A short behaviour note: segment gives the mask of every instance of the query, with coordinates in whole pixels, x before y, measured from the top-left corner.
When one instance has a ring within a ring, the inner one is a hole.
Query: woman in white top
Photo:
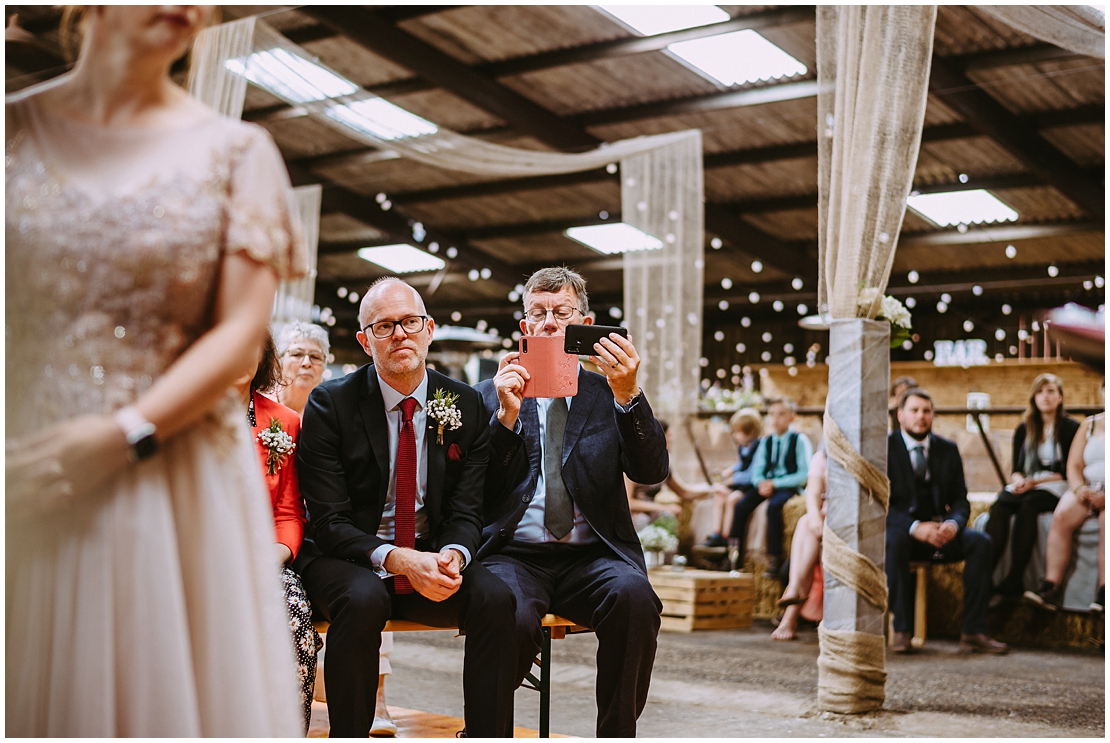
[[[1105,414],[1101,413],[1084,421],[1081,425],[1067,465],[1069,491],[1064,494],[1055,510],[1047,541],[1045,578],[1037,592],[1026,591],[1024,595],[1027,600],[1043,608],[1054,610],[1059,608],[1063,578],[1071,559],[1073,534],[1091,516],[1097,514],[1100,528],[1098,555],[1098,587],[1095,599],[1090,606],[1091,611],[1102,612],[1104,607],[1105,557]]]
[[[1012,453],[1013,471],[1010,484],[1000,493],[991,507],[986,532],[991,538],[991,567],[993,571],[1006,550],[1008,537],[1011,543],[1009,572],[995,590],[1006,599],[1019,600],[1022,594],[1024,572],[1036,546],[1038,517],[1042,513],[1054,510],[1067,487],[1065,470],[1074,437],[1080,425],[1065,413],[1063,381],[1055,374],[1046,373],[1036,376],[1031,388],[1028,405],[1023,421],[1014,432]],[[1011,516],[1013,521],[1011,538]]]

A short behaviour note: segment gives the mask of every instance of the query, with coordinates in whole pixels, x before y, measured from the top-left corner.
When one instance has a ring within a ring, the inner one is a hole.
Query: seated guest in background
[[[284,384],[276,388],[278,401],[302,417],[310,394],[323,380],[329,351],[329,337],[326,329],[314,324],[296,321],[286,326],[279,334],[277,344]]]
[[[638,483],[657,483],[668,479],[669,460],[664,432],[636,380],[640,359],[631,340],[613,332],[592,347],[599,374],[579,369],[577,396],[564,398],[523,398],[525,382],[530,377],[515,352],[502,357],[496,377],[476,385],[493,414],[487,421],[492,443],[485,504],[487,517],[479,559],[510,586],[516,597],[518,664],[513,685],[522,682],[541,646],[541,617],[550,611],[594,630],[598,641],[596,689],[598,712],[596,729],[598,737],[634,737],[638,718],[646,703],[662,606],[648,580],[642,548],[634,529],[623,484],[623,475]],[[522,331],[525,335],[562,336],[568,323],[591,324],[584,279],[574,271],[559,267],[539,270],[525,283]]]
[[[767,413],[773,432],[761,440],[755,450],[751,468],[751,480],[755,489],[747,492],[735,505],[729,538],[740,541],[740,555],[744,556],[744,541],[750,516],[764,500],[768,500],[766,545],[768,561],[765,577],[775,578],[782,564],[783,506],[808,479],[808,467],[813,450],[808,437],[792,429],[791,424],[795,418],[795,404],[788,398],[769,400]]]
[[[903,393],[908,389],[918,387],[918,382],[912,377],[906,376],[902,376],[895,379],[891,385],[889,402],[888,407],[890,407],[888,432],[897,430],[898,426],[897,415],[897,407]]]
[[[272,336],[267,332],[255,369],[235,382],[235,387],[247,404],[247,416],[260,457],[265,480],[271,496],[276,536],[276,551],[281,569],[285,600],[299,672],[304,731],[308,731],[311,713],[312,691],[317,662],[317,652],[323,644],[311,621],[311,614],[300,578],[289,566],[300,550],[304,533],[305,513],[303,500],[299,488],[294,450],[300,431],[300,418],[292,410],[262,395],[260,391],[278,386],[281,380],[280,367]]]
[[[810,462],[805,495],[807,510],[796,526],[793,538],[790,559],[789,582],[777,605],[786,610],[772,637],[777,640],[790,640],[795,638],[798,620],[802,606],[808,598],[814,578],[814,568],[820,558],[825,514],[825,503],[827,491],[827,461],[825,449],[821,445]]]
[[[511,737],[516,648],[504,638],[512,636],[514,598],[508,587],[475,559],[481,533],[483,489],[489,453],[489,414],[473,389],[424,366],[435,327],[416,289],[391,276],[378,281],[367,290],[360,306],[358,341],[374,363],[316,388],[308,400],[297,455],[300,481],[309,514],[309,534],[295,564],[314,606],[330,621],[327,659],[324,670],[331,735],[367,738],[374,716],[382,628],[393,617],[435,626],[457,627],[466,635],[463,678],[465,728],[472,737]]]
[[[665,485],[683,501],[693,501],[715,492],[727,493],[727,489],[717,486],[686,484],[672,470],[665,482],[652,485],[644,485],[633,482],[625,475],[625,483],[629,499],[629,508],[632,513],[634,526],[638,531],[653,522],[664,513],[680,518],[683,508],[680,503],[659,503],[654,500]],[[666,436],[668,451],[670,450],[671,436],[669,425],[664,419],[657,419]]]
[[[713,490],[715,527],[703,544],[708,547],[727,547],[727,540],[721,535],[729,533],[731,527],[733,511],[736,503],[740,498],[755,491],[755,486],[752,481],[752,465],[763,428],[763,421],[758,411],[754,408],[742,408],[734,413],[730,419],[730,434],[738,449],[738,462],[725,469],[722,474],[726,488]]]
[[[1055,375],[1046,373],[1036,376],[1030,392],[1029,405],[1013,437],[1013,472],[1010,485],[1000,492],[990,511],[986,532],[991,538],[991,563],[992,573],[1004,553],[1010,531],[1010,519],[1014,517],[1009,572],[995,591],[1004,598],[1015,599],[1022,597],[1025,569],[1037,543],[1039,514],[1054,510],[1068,486],[1065,471],[1073,439],[1080,424],[1065,414],[1062,380]]]
[[[1099,522],[1098,567],[1098,587],[1096,597],[1090,605],[1091,611],[1104,612],[1105,552],[1105,414],[1101,413],[1083,421],[1077,434],[1077,445],[1072,447],[1067,466],[1069,490],[1065,493],[1055,511],[1049,533],[1046,551],[1046,566],[1044,580],[1037,591],[1026,591],[1024,595],[1029,602],[1049,610],[1057,610],[1060,606],[1062,582],[1071,558],[1073,534],[1091,515],[1097,514]]]
[[[932,433],[933,408],[932,399],[924,389],[912,388],[903,393],[898,410],[899,429],[888,436],[888,475],[890,479],[890,500],[887,519],[885,567],[894,629],[892,648],[899,653],[911,652],[914,600],[914,584],[910,563],[915,560],[947,563],[963,561],[964,602],[960,650],[965,652],[1006,653],[1009,647],[987,636],[987,613],[990,591],[990,538],[981,532],[965,529],[970,512],[961,457],[955,443]]]

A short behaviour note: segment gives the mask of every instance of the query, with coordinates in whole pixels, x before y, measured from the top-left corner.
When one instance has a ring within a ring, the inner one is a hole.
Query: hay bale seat
[[[550,644],[552,639],[564,639],[567,633],[587,632],[592,631],[567,619],[548,613],[541,619],[543,640],[539,657],[533,663],[539,667],[539,678],[530,672],[526,678],[525,688],[529,688],[540,693],[540,708],[538,737],[545,738],[550,736],[550,692],[551,684],[550,673],[551,651]],[[382,632],[454,631],[458,631],[458,627],[440,627],[425,625],[410,620],[388,620]],[[326,634],[330,622],[323,620],[316,620],[314,625],[320,634]]]

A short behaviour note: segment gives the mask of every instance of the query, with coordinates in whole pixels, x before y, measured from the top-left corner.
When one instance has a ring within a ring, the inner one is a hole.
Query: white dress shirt
[[[415,434],[417,478],[415,500],[415,537],[420,538],[429,538],[428,517],[423,508],[427,485],[427,453],[426,442],[427,420],[426,403],[428,396],[428,377],[426,372],[421,382],[411,394],[406,396],[397,391],[379,376],[378,380],[383,400],[387,425],[389,456],[389,479],[386,502],[377,534],[379,538],[392,542],[394,538],[394,525],[396,506],[396,462],[402,419],[400,404],[407,396],[417,401],[412,420]],[[382,566],[388,553],[397,547],[392,544],[378,546],[370,555],[371,563],[383,577],[390,575]],[[460,545],[452,544],[440,550],[455,549],[463,555],[463,567],[470,563],[471,556],[468,550]]]

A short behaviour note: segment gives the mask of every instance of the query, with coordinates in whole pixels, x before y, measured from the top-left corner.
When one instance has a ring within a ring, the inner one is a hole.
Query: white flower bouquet
[[[880,308],[876,318],[886,319],[891,325],[891,337],[890,344],[892,348],[900,347],[904,342],[910,338],[910,331],[912,327],[912,319],[909,310],[895,297],[886,295],[881,298]],[[857,303],[864,312],[868,312],[878,296],[878,289],[873,287],[861,289]]]
[[[652,524],[645,527],[638,532],[638,536],[642,547],[645,551],[652,552],[659,551],[672,552],[678,549],[678,539],[663,527]]]

